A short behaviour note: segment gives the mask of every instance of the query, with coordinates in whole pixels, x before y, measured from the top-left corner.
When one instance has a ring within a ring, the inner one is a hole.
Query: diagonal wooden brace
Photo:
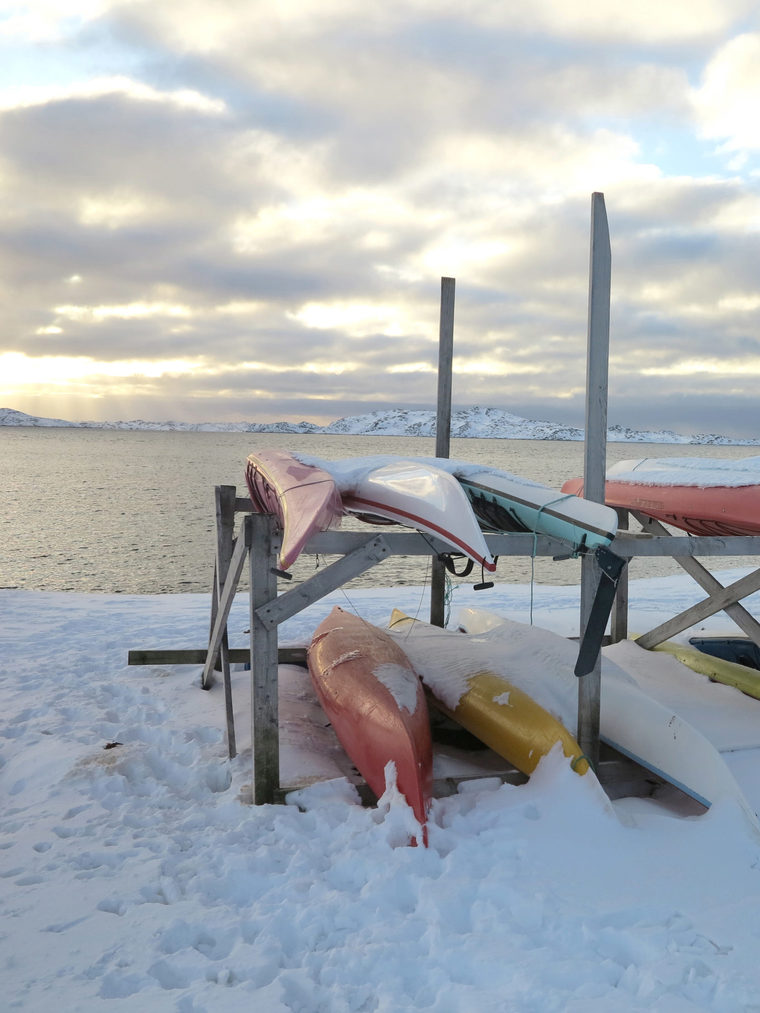
[[[210,639],[204,668],[201,679],[202,685],[205,689],[212,678],[212,674],[222,643],[227,626],[227,622],[250,543],[249,518],[245,517],[235,542],[226,579],[220,595],[217,613]]]
[[[724,588],[722,584],[696,559],[692,556],[674,556],[673,559],[710,595],[721,592]],[[738,602],[727,604],[724,610],[744,633],[755,643],[760,647],[760,624],[747,609]],[[668,530],[660,521],[634,511],[634,515],[646,532],[654,534],[670,535]]]
[[[272,629],[284,621],[378,563],[387,557],[390,551],[383,535],[378,535],[321,570],[291,590],[260,606],[255,611],[255,615],[265,628]]]
[[[643,647],[649,649],[669,639],[674,635],[686,629],[737,602],[742,598],[760,589],[760,568],[726,587],[720,586],[721,590],[711,594],[708,598],[689,608],[637,639],[637,643]]]

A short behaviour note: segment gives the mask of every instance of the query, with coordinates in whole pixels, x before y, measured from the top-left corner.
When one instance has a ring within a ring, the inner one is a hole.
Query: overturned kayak
[[[339,741],[374,793],[379,797],[386,790],[386,767],[391,763],[395,766],[397,787],[405,797],[422,828],[421,838],[427,844],[426,826],[432,791],[432,748],[428,710],[421,682],[404,652],[385,631],[336,606],[315,631],[307,656],[309,671],[318,697]]]
[[[736,460],[715,458],[651,458],[621,461],[607,469],[605,500],[608,506],[633,510],[696,535],[750,535],[760,533],[760,456]],[[563,483],[562,491],[582,495],[583,479],[575,478]]]
[[[601,678],[600,738],[615,749],[680,789],[706,807],[725,797],[733,798],[746,813],[754,827],[758,829],[757,818],[721,753],[700,731],[672,710],[646,693],[625,669],[608,658],[603,658]],[[459,614],[460,627],[471,632],[479,632],[495,639],[494,649],[500,649],[506,664],[516,664],[532,655],[536,660],[535,674],[543,682],[555,684],[560,697],[570,692],[577,697],[577,679],[571,674],[575,648],[571,641],[549,631],[516,623],[486,610],[465,608]],[[631,640],[614,646],[615,651],[642,651]]]
[[[411,618],[394,609],[388,630],[407,655],[420,676],[436,707],[456,721],[523,773],[530,775],[543,757],[559,743],[574,770],[581,775],[590,767],[574,737],[558,718],[507,677],[489,638],[474,636],[443,629]]]
[[[340,495],[333,479],[328,473],[316,466],[305,464],[291,453],[281,450],[272,450],[249,455],[246,467],[246,481],[255,512],[274,514],[282,531],[282,545],[278,563],[284,571],[291,567],[310,538],[318,532],[339,525],[343,511]]]

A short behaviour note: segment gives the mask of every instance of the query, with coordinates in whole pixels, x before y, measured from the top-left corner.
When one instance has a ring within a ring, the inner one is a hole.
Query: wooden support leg
[[[275,537],[275,520],[270,515],[254,514],[248,517],[251,531],[250,547],[250,616],[253,770],[253,798],[255,805],[273,803],[279,788],[278,662],[278,626],[267,627],[260,619],[256,610],[277,598],[276,568],[278,544]]]
[[[208,686],[217,657],[220,650],[241,572],[248,550],[248,545],[246,541],[246,521],[243,526],[235,541],[227,577],[219,597],[218,609],[209,644],[204,668],[201,679],[201,684],[204,688]]]
[[[216,578],[215,599],[218,603],[221,597],[221,590],[228,576],[233,550],[234,520],[236,490],[235,486],[217,486],[215,490],[217,533],[216,562],[215,569]],[[220,653],[224,690],[228,753],[230,760],[236,756],[236,746],[231,681],[228,632],[225,624]]]
[[[601,689],[601,653],[592,670],[578,679],[578,710],[577,739],[581,749],[595,770],[598,769]],[[601,575],[600,569],[593,554],[589,553],[581,558],[581,637],[585,631],[595,594]]]
[[[610,630],[612,643],[617,643],[628,638],[629,571],[627,563],[619,579],[615,600],[611,616]],[[625,509],[618,509],[618,530],[629,530],[629,512]]]

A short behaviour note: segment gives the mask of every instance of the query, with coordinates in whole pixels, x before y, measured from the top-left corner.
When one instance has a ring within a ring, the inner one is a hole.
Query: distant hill
[[[339,419],[324,427],[305,422],[247,423],[192,423],[175,421],[155,422],[140,420],[105,422],[75,422],[31,416],[19,411],[0,408],[0,426],[88,428],[120,430],[188,431],[317,434],[332,434],[406,436],[435,436],[436,414],[434,410],[416,410],[394,409]],[[477,407],[453,410],[451,420],[451,437],[456,438],[487,438],[582,441],[584,437],[583,429],[545,421],[528,420],[501,409]],[[719,445],[760,445],[760,440],[734,439],[714,434],[680,435],[670,431],[643,431],[612,425],[608,430],[608,442]]]

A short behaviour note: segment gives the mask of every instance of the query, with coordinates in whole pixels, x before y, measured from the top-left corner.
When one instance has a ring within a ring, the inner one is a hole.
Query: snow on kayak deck
[[[624,460],[612,465],[607,471],[607,478],[622,482],[656,486],[688,486],[701,488],[754,486],[760,484],[760,456],[752,456],[736,460],[716,458],[651,458]]]

